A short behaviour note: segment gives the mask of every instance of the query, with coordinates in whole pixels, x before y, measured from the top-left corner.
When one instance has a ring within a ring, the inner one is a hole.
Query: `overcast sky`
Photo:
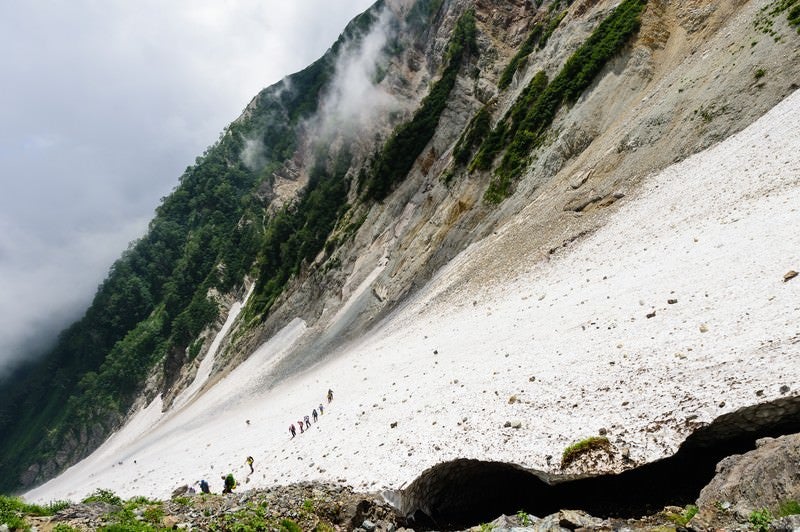
[[[160,199],[172,190],[181,174],[240,112],[259,90],[300,69],[323,54],[351,18],[371,5],[373,0],[56,0],[0,1],[0,183],[0,376],[26,351],[52,339],[66,324],[81,316],[109,267],[131,241],[143,235]]]

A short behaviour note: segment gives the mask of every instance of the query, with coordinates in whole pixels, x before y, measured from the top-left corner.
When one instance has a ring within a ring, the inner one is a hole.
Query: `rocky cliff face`
[[[467,246],[505,225],[509,236],[499,243],[491,263],[475,262],[467,282],[480,285],[493,278],[503,278],[524,262],[546,260],[553,250],[588,233],[602,223],[604,210],[637,186],[643,177],[701,150],[745,127],[797,87],[798,38],[780,15],[773,16],[778,34],[766,35],[758,25],[772,5],[768,2],[717,1],[676,3],[654,0],[646,3],[638,33],[611,60],[574,104],[560,108],[544,142],[530,154],[530,162],[516,178],[514,193],[499,205],[488,204],[483,197],[493,172],[459,169],[452,176],[454,146],[475,114],[486,105],[494,125],[508,111],[537,72],[544,71],[552,80],[570,56],[618,4],[610,1],[546,2],[539,7],[527,1],[505,2],[452,0],[430,3],[436,8],[429,28],[404,44],[403,52],[388,62],[382,87],[400,110],[361,125],[351,174],[359,174],[393,127],[409,116],[441,71],[443,52],[459,16],[472,8],[475,14],[477,53],[464,64],[433,136],[406,177],[384,201],[354,206],[348,217],[361,221],[360,228],[331,253],[323,253],[292,282],[263,325],[246,330],[227,351],[230,366],[242,360],[258,345],[293,318],[301,316],[312,329],[294,353],[287,356],[275,373],[275,379],[318,361],[336,345],[363,332],[402,301]],[[537,23],[553,23],[553,13],[563,14],[544,46],[527,55],[506,91],[497,88],[501,74]],[[409,3],[387,1],[385,9],[400,20],[409,11]]]

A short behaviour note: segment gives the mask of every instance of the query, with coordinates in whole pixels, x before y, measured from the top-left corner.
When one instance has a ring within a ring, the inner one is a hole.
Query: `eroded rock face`
[[[691,523],[693,527],[700,529],[716,529],[722,527],[728,528],[742,523],[746,523],[751,512],[758,509],[768,508],[774,515],[778,513],[781,504],[791,500],[795,501],[800,500],[800,433],[776,438],[766,438],[759,440],[757,449],[741,455],[734,455],[724,459],[717,466],[717,473],[711,482],[702,490],[697,504],[700,510]]]

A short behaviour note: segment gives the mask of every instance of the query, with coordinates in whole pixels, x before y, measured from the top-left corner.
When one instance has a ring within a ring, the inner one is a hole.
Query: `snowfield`
[[[475,293],[463,282],[465,265],[488,252],[490,240],[505,241],[513,253],[512,223],[458,256],[421,291],[369,334],[315,367],[266,391],[263,376],[307,329],[301,320],[293,321],[240,366],[200,396],[181,398],[176,410],[162,414],[158,398],[89,457],[51,481],[25,494],[28,501],[78,500],[100,487],[124,496],[168,497],[174,488],[206,478],[215,493],[222,489],[221,475],[233,472],[242,489],[311,480],[338,482],[369,490],[401,488],[430,466],[458,457],[514,462],[530,468],[556,471],[565,446],[605,429],[616,453],[627,447],[634,462],[651,461],[672,453],[695,426],[744,406],[800,393],[800,277],[784,282],[784,273],[800,269],[800,91],[796,91],[753,125],[716,146],[645,179],[642,187],[617,203],[601,228],[544,259],[531,257],[526,271]],[[324,414],[306,432],[291,439],[288,428],[324,401]],[[247,480],[246,456],[255,457],[255,472]],[[191,390],[199,390],[209,372],[203,370]],[[324,399],[329,387],[335,392],[332,404]]]

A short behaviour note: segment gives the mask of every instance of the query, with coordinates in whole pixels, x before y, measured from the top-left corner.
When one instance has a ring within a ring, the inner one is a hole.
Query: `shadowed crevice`
[[[416,527],[463,528],[491,520],[502,514],[513,514],[520,510],[542,517],[564,509],[579,509],[598,517],[634,518],[658,512],[668,505],[685,505],[696,501],[702,488],[706,486],[714,476],[716,464],[725,457],[754,449],[757,439],[800,432],[800,397],[789,397],[749,407],[721,416],[688,437],[674,455],[621,473],[580,478],[553,475],[525,469],[513,464],[466,459],[459,459],[437,465],[425,471],[404,490],[385,495]]]

